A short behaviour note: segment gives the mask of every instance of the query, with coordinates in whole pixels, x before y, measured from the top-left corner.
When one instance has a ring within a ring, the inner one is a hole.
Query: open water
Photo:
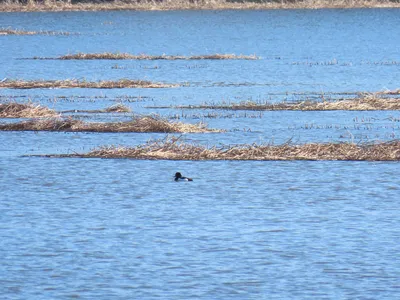
[[[99,145],[138,145],[152,138],[165,138],[164,134],[107,134],[28,132],[0,132],[0,294],[2,299],[385,299],[400,299],[400,219],[400,170],[397,162],[337,162],[153,161],[85,159],[54,159],[22,156],[32,154],[85,152]],[[110,12],[0,13],[0,28],[63,32],[67,35],[0,36],[0,79],[58,79],[115,80],[126,78],[185,84],[180,88],[157,89],[64,89],[0,90],[0,101],[34,102],[59,110],[104,108],[120,102],[141,114],[157,113],[184,122],[207,122],[209,127],[227,129],[225,134],[185,134],[182,140],[209,145],[291,141],[297,143],[344,141],[367,142],[396,139],[399,135],[400,115],[397,111],[359,112],[273,112],[213,111],[153,108],[158,106],[230,103],[243,101],[270,102],[351,97],[358,93],[398,89],[400,72],[400,11],[388,9],[353,9],[346,10]],[[34,57],[54,57],[77,52],[127,52],[133,54],[199,55],[221,53],[256,54],[260,60],[199,61],[67,61],[26,59]],[[85,121],[126,119],[130,116],[78,114]],[[193,178],[193,182],[175,183],[172,176],[178,171]]]

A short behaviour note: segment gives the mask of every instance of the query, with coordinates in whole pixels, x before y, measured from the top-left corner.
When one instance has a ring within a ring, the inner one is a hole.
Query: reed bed
[[[313,101],[309,100],[298,102],[261,103],[257,103],[253,101],[243,101],[239,103],[233,103],[227,104],[223,103],[219,104],[211,104],[180,106],[174,106],[173,108],[184,109],[213,109],[236,110],[270,111],[329,111],[336,110],[359,111],[386,110],[400,110],[400,98],[382,98],[375,95],[369,95],[361,98],[349,99],[342,99],[330,101]],[[171,108],[166,106],[151,107],[154,108]]]
[[[3,35],[70,35],[70,33],[68,32],[47,31],[29,31],[16,29],[8,28],[0,28],[0,36]],[[1,3],[0,6],[1,8]]]
[[[267,161],[274,160],[325,160],[358,161],[400,161],[400,141],[393,141],[374,144],[332,143],[314,143],[298,145],[292,145],[288,143],[280,145],[269,145],[260,144],[225,146],[208,148],[204,146],[185,143],[180,143],[178,138],[174,137],[161,140],[150,141],[145,144],[134,147],[108,146],[101,147],[84,154],[45,155],[45,156],[58,157],[104,158],[119,158],[161,160],[257,160]]]
[[[21,89],[48,88],[98,88],[103,89],[126,88],[168,88],[180,86],[176,84],[167,84],[143,80],[139,80],[121,79],[117,81],[103,81],[93,82],[71,79],[68,80],[35,80],[31,81],[19,80],[6,80],[0,81],[0,88]]]
[[[215,10],[226,9],[296,9],[306,8],[308,9],[329,8],[356,8],[360,7],[364,8],[373,7],[400,7],[400,3],[393,0],[296,0],[255,1],[215,0],[166,0],[162,1],[150,0],[118,0],[107,2],[88,2],[82,3],[69,0],[60,1],[56,0],[35,1],[31,0],[24,2],[16,0],[6,0],[0,4],[0,11],[84,11],[107,10],[180,10],[203,9],[211,9]]]
[[[54,58],[38,57],[33,57],[33,59],[50,60],[50,59],[63,60],[255,60],[260,58],[255,55],[246,55],[224,54],[198,55],[192,56],[164,55],[145,55],[147,54],[134,55],[127,53],[113,53],[106,52],[102,53],[83,53],[69,54],[62,56]]]
[[[59,114],[51,109],[30,103],[26,104],[22,104],[14,102],[6,103],[0,104],[0,118],[33,118],[46,117],[55,116]]]
[[[212,129],[208,129],[204,123],[192,124],[188,124],[177,122],[172,122],[158,116],[134,116],[131,121],[121,122],[112,122],[108,123],[94,122],[84,122],[70,117],[68,118],[58,118],[36,119],[15,123],[6,123],[0,124],[0,131],[51,131],[74,132],[136,132],[140,133],[149,132],[174,133],[196,133],[219,132],[221,130]]]

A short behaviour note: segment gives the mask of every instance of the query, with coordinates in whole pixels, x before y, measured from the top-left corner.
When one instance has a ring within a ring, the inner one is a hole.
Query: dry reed
[[[260,58],[255,55],[246,55],[224,54],[198,55],[194,56],[190,56],[162,55],[145,55],[147,54],[134,55],[127,53],[110,53],[107,52],[103,53],[85,53],[69,54],[55,58],[37,57],[33,57],[33,59],[50,60],[48,59],[67,60],[255,60]]]
[[[258,103],[251,101],[244,101],[239,103],[221,104],[214,104],[210,105],[206,104],[196,106],[192,105],[184,106],[175,106],[172,108],[187,109],[214,109],[237,110],[269,111],[329,111],[336,110],[359,111],[384,110],[400,110],[400,98],[381,98],[372,94],[370,95],[366,95],[361,98],[349,99],[342,99],[330,101],[314,101],[308,100],[299,102],[287,103],[289,102],[269,103]],[[170,108],[165,106],[152,107],[155,108]]]
[[[161,140],[150,141],[145,144],[134,147],[125,147],[107,146],[92,150],[91,152],[84,154],[47,155],[53,157],[71,157],[94,158],[123,158],[138,159],[161,160],[327,160],[362,161],[400,161],[400,141],[394,141],[372,144],[336,143],[314,143],[298,145],[292,145],[288,143],[281,145],[256,145],[258,144],[247,145],[225,146],[208,148],[203,146],[179,142],[179,138],[171,137]]]
[[[29,118],[46,117],[55,116],[59,113],[46,107],[44,107],[30,103],[26,104],[22,104],[14,102],[6,103],[0,104],[0,118]]]
[[[36,119],[15,123],[6,123],[0,124],[0,131],[52,131],[75,132],[138,132],[142,133],[147,132],[176,133],[194,133],[221,132],[218,130],[212,129],[208,129],[204,123],[192,124],[188,124],[177,122],[172,122],[158,116],[134,116],[131,121],[121,122],[102,123],[100,122],[85,122],[71,118],[58,118]]]
[[[61,1],[57,0],[51,0],[39,1],[29,0],[24,3],[17,0],[8,0],[0,3],[0,11],[83,11],[106,10],[171,10],[212,9],[216,10],[225,9],[297,9],[305,8],[309,9],[328,8],[366,8],[371,7],[400,7],[400,3],[396,1],[386,0],[299,0],[295,1],[291,0],[271,1],[243,1],[221,0],[166,0],[162,1],[148,0],[118,0],[110,2],[98,2],[74,3],[70,0]]]
[[[164,88],[177,87],[177,84],[167,84],[148,81],[143,80],[139,80],[121,79],[117,81],[103,81],[93,82],[71,79],[69,80],[35,80],[31,81],[17,80],[6,80],[0,81],[0,88],[23,89],[46,88],[99,88],[103,89],[124,88]]]

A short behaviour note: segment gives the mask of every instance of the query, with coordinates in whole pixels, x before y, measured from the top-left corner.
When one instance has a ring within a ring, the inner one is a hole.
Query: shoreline
[[[183,10],[253,10],[302,9],[346,9],[375,8],[400,8],[400,3],[386,0],[380,1],[376,0],[372,1],[359,0],[345,1],[321,0],[307,0],[296,2],[288,2],[284,1],[276,3],[260,3],[248,2],[244,3],[228,2],[224,0],[215,0],[210,2],[204,1],[188,1],[180,0],[172,2],[162,2],[156,3],[149,0],[138,3],[125,3],[119,0],[108,3],[79,3],[73,4],[68,0],[64,2],[60,1],[48,0],[40,3],[29,0],[27,4],[10,2],[0,3],[0,12],[44,12],[79,11],[118,11],[123,10],[146,11],[160,11]]]

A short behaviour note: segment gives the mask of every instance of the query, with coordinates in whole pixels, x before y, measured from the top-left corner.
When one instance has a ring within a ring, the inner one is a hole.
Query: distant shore
[[[0,2],[0,12],[17,12],[40,11],[97,11],[120,10],[214,10],[233,9],[237,10],[274,9],[311,9],[334,8],[400,8],[400,3],[393,0],[294,0],[270,1],[256,0],[249,1],[229,0],[163,0],[119,1],[121,0],[100,2],[96,1],[89,3],[84,3],[68,0],[63,1],[49,0],[36,1],[32,0],[28,0],[21,2],[14,0],[6,0]]]

